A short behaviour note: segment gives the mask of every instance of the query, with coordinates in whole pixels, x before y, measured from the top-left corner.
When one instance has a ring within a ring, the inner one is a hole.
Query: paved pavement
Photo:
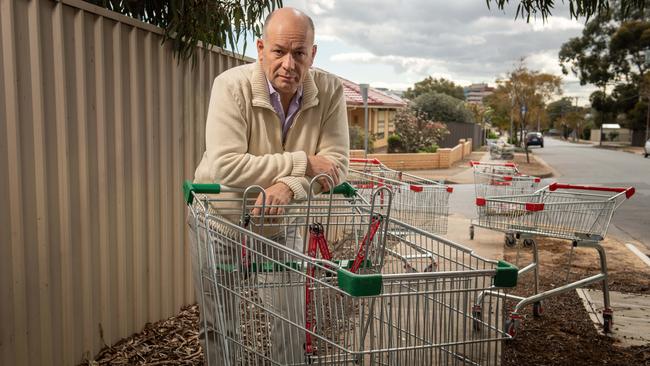
[[[623,203],[616,212],[610,226],[609,235],[613,235],[624,241],[635,241],[645,245],[644,252],[650,255],[650,159],[642,156],[625,152],[605,149],[599,149],[587,144],[574,144],[550,138],[545,140],[545,148],[533,148],[536,155],[540,157],[547,163],[554,168],[558,176],[552,179],[565,183],[602,185],[627,187],[633,185],[636,189],[636,194],[627,202]]]

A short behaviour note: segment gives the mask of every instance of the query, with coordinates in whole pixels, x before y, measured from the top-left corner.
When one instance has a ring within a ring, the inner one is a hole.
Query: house
[[[375,138],[374,149],[380,149],[387,146],[387,139],[390,134],[394,132],[394,118],[397,110],[406,107],[407,103],[403,99],[374,88],[370,87],[368,93],[368,116],[369,131]],[[343,85],[346,100],[348,115],[348,119],[350,126],[356,125],[364,130],[364,106],[362,97],[360,91],[359,85],[346,79],[339,77]]]

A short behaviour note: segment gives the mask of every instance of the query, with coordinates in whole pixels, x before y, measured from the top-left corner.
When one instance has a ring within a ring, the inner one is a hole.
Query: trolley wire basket
[[[473,168],[476,197],[485,197],[514,195],[531,193],[537,190],[541,179],[537,177],[524,175],[519,172],[515,163],[505,163],[485,162],[471,161],[470,164]]]
[[[615,210],[627,199],[633,196],[635,192],[634,187],[622,188],[576,185],[554,183],[533,193],[511,196],[479,197],[475,200],[480,215],[473,225],[494,230],[505,232],[514,243],[520,238],[524,240],[524,244],[533,248],[533,261],[520,270],[520,275],[531,270],[534,274],[534,295],[527,297],[516,296],[508,294],[507,297],[518,301],[507,323],[507,331],[514,337],[521,318],[519,314],[520,308],[533,304],[533,315],[540,316],[542,312],[541,301],[546,298],[597,282],[602,283],[604,301],[603,320],[603,328],[605,332],[611,332],[613,321],[613,313],[610,305],[607,281],[607,267],[605,251],[600,243],[606,234]],[[574,247],[592,247],[598,252],[600,269],[598,274],[574,281],[539,294],[538,276],[539,258],[535,237],[545,237],[569,240],[572,244],[567,271],[567,280],[570,269]]]
[[[350,162],[348,180],[364,198],[368,199],[377,187],[389,187],[393,193],[392,216],[396,219],[430,232],[438,234],[447,234],[449,207],[449,199],[453,189],[442,182],[424,178],[388,168],[376,159],[358,159],[352,158]]]
[[[208,364],[245,365],[325,364],[333,365],[496,365],[500,363],[501,341],[509,337],[502,327],[505,317],[501,295],[482,298],[482,310],[478,314],[473,306],[485,292],[502,295],[517,283],[517,268],[505,262],[484,259],[465,247],[390,217],[391,192],[387,187],[378,188],[367,202],[348,185],[338,186],[333,193],[310,197],[305,201],[279,207],[250,204],[260,190],[248,188],[245,192],[217,185],[199,185],[186,182],[184,188],[190,216],[197,230],[200,261],[200,301],[204,327],[214,342],[206,342],[206,347],[214,347],[213,352],[206,350]],[[237,214],[243,219],[238,223],[225,218]]]

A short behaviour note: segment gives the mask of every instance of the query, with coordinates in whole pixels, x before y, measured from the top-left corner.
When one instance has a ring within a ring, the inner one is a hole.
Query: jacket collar
[[[266,77],[259,61],[254,64],[251,80],[252,96],[253,97],[252,102],[253,106],[267,108],[275,111],[270,101],[270,96]],[[318,105],[318,90],[313,79],[311,68],[307,73],[303,82],[303,89],[302,104],[300,110],[304,110]]]

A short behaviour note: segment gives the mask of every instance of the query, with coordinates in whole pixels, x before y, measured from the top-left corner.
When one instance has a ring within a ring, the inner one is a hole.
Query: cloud
[[[583,22],[569,18],[568,5],[558,2],[553,16],[547,19],[531,18],[530,24],[520,19],[514,20],[517,1],[509,3],[503,11],[494,8],[488,9],[485,3],[472,0],[439,1],[421,0],[396,1],[392,0],[285,0],[285,4],[303,9],[312,16],[316,25],[316,36],[326,40],[335,40],[358,52],[341,52],[330,57],[331,62],[341,63],[350,62],[388,65],[405,79],[422,78],[429,75],[446,77],[458,82],[462,80],[476,82],[494,81],[496,77],[513,69],[519,58],[526,57],[528,66],[533,69],[561,75],[557,53],[563,42],[582,33]]]

